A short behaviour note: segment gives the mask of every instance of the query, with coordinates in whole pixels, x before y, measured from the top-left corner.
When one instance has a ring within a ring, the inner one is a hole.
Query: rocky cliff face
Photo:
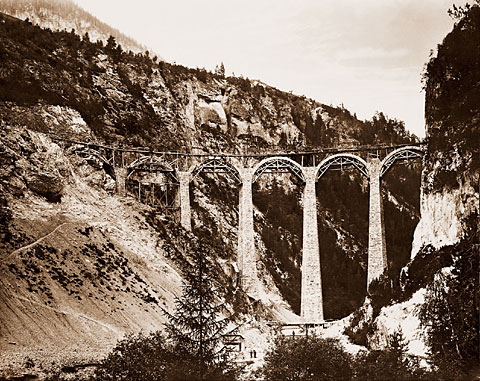
[[[478,206],[479,202],[478,193],[478,170],[476,175],[473,173],[465,178],[459,178],[458,183],[458,188],[454,189],[444,189],[430,193],[424,190],[422,193],[420,207],[421,219],[415,230],[411,256],[413,259],[423,246],[432,245],[436,250],[446,245],[452,245],[459,242],[463,238],[472,230],[472,220],[478,213]]]
[[[480,92],[476,84],[480,79],[480,72],[477,68],[480,61],[480,56],[478,51],[480,34],[479,17],[480,9],[476,5],[456,26],[439,47],[437,54],[428,64],[425,75],[426,87],[426,114],[428,149],[424,162],[421,204],[421,220],[416,230],[412,253],[413,257],[423,245],[432,244],[435,248],[456,243],[472,233],[474,219],[478,219],[479,207],[480,129],[479,124],[480,113],[478,105],[480,98]]]
[[[478,270],[474,279],[457,269],[454,276],[451,271],[463,256],[472,259],[473,273],[478,266],[478,254],[480,143],[480,90],[478,86],[480,82],[480,6],[472,7],[455,26],[438,48],[437,55],[428,62],[425,74],[426,96],[427,150],[423,162],[420,208],[421,217],[415,231],[411,254],[412,260],[403,270],[402,288],[392,297],[388,297],[381,303],[383,307],[374,321],[376,328],[370,336],[370,345],[375,348],[385,347],[387,338],[400,325],[409,344],[409,352],[425,357],[429,349],[424,343],[425,335],[419,326],[418,307],[424,303],[425,289],[439,274],[449,279],[459,275],[465,290],[478,286]],[[471,300],[458,301],[457,308],[466,316],[478,314],[478,310],[469,307]],[[478,325],[478,321],[471,320],[466,325]]]

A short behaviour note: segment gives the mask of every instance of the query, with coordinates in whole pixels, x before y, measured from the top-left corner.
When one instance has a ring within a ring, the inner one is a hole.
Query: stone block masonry
[[[303,200],[303,241],[302,264],[301,271],[302,275],[301,294],[301,316],[305,322],[312,323],[320,322],[324,320],[323,311],[323,302],[321,276],[319,245],[318,235],[317,216],[316,189],[316,167],[305,167],[304,170],[306,181]]]
[[[257,281],[257,258],[255,248],[253,209],[252,182],[254,172],[253,168],[240,168],[240,174],[242,182],[242,187],[240,192],[239,213],[239,232],[238,265],[240,272],[240,276],[242,288],[253,297],[257,297],[257,291],[256,287]]]
[[[238,212],[239,216],[238,219],[237,248],[237,257],[236,261],[239,274],[238,273],[239,279],[239,284],[241,287],[243,283],[242,280],[243,258],[243,223],[244,219],[243,214],[243,204],[242,202],[243,198],[242,193],[243,195],[243,186],[241,186],[239,192],[239,201]]]
[[[128,169],[123,167],[115,167],[114,170],[115,175],[116,189],[117,193],[121,196],[125,196],[126,194],[126,181],[128,173]]]
[[[370,184],[369,187],[369,225],[368,258],[367,281],[367,288],[374,279],[378,279],[386,270],[388,265],[387,261],[386,250],[385,233],[383,209],[383,205],[381,193],[381,174],[382,162],[377,158],[373,158],[368,161],[368,168]]]
[[[179,194],[178,198],[180,206],[180,222],[182,227],[187,231],[191,231],[191,218],[190,195],[189,189],[190,179],[190,172],[186,172],[178,171],[177,176],[179,183]]]

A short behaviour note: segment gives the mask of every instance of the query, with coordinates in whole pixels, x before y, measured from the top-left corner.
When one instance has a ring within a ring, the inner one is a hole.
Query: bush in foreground
[[[95,373],[95,378],[101,380],[143,380],[147,381],[154,380],[165,380],[171,363],[174,357],[173,349],[167,345],[165,337],[158,331],[147,336],[143,334],[126,336],[126,338],[118,342],[116,346],[113,350],[101,363],[98,367]]]
[[[372,380],[416,380],[427,379],[427,373],[420,366],[417,358],[407,353],[407,344],[401,330],[399,329],[392,334],[388,336],[387,347],[383,350],[373,350],[366,352],[361,352],[357,355],[353,366],[354,370],[354,379],[369,381]]]
[[[109,355],[100,363],[95,372],[94,379],[105,381],[151,381],[174,380],[234,380],[236,376],[236,369],[227,369],[224,362],[204,364],[199,357],[176,346],[159,331],[146,335],[142,334],[131,335],[120,341]],[[199,367],[203,368],[200,376]]]
[[[290,380],[350,380],[352,375],[350,364],[352,360],[351,355],[347,354],[337,340],[331,339],[324,339],[314,336],[304,336],[295,338],[279,337],[265,357],[265,363],[258,375],[264,377],[265,381]]]

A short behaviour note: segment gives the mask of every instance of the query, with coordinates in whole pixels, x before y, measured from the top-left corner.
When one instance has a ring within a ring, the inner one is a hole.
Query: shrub
[[[95,378],[101,380],[143,380],[147,381],[152,380],[167,380],[166,376],[168,365],[174,356],[171,348],[166,343],[165,337],[158,331],[147,336],[143,334],[135,335],[130,335],[119,342],[113,350],[99,365],[95,373]]]
[[[344,350],[337,340],[333,339],[325,339],[314,336],[308,336],[293,338],[287,338],[282,336],[277,338],[273,346],[266,355],[264,365],[259,372],[259,376],[263,376],[266,381],[289,380],[325,380],[329,379],[340,380],[346,380],[350,379],[352,374],[350,366],[351,358]]]
[[[407,344],[400,328],[392,334],[388,336],[388,344],[386,349],[382,350],[375,350],[359,353],[355,358],[353,367],[354,371],[354,379],[365,380],[413,380],[428,379],[426,371],[420,368],[418,358],[407,354]]]
[[[421,324],[425,330],[425,338],[431,352],[430,360],[437,370],[438,378],[449,379],[470,378],[466,375],[473,369],[479,369],[478,355],[479,341],[479,311],[478,307],[479,293],[478,287],[479,277],[479,256],[478,249],[474,245],[459,254],[454,264],[451,275],[445,275],[439,272],[427,287],[424,304],[419,307],[418,314]]]

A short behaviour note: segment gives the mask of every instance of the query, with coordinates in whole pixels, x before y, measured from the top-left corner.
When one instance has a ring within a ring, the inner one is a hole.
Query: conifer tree
[[[222,61],[220,65],[216,65],[215,70],[215,74],[216,74],[223,77],[225,76],[225,68],[223,63]]]
[[[219,290],[216,284],[213,271],[214,265],[209,259],[209,253],[204,243],[200,243],[190,254],[190,262],[185,264],[183,270],[183,294],[175,299],[176,309],[175,313],[164,312],[168,319],[166,326],[167,335],[171,341],[179,357],[185,359],[185,367],[178,366],[176,377],[192,379],[208,380],[223,379],[221,380],[235,379],[237,370],[229,358],[229,354],[223,347],[223,336],[229,319],[220,317],[225,304],[219,302]]]
[[[117,47],[116,38],[111,35],[110,35],[107,41],[106,48],[109,50],[113,50]]]
[[[182,267],[183,279],[183,291],[181,296],[175,299],[176,309],[174,313],[163,310],[169,322],[165,324],[166,335],[161,331],[154,332],[146,336],[141,334],[130,336],[119,342],[109,356],[100,363],[95,373],[96,379],[124,381],[139,380],[153,381],[172,380],[237,380],[241,369],[232,361],[231,352],[225,349],[223,343],[224,333],[229,320],[221,317],[224,306],[220,301],[220,293],[215,280],[215,264],[209,260],[209,252],[205,243],[194,240],[195,244],[188,249],[189,253]]]

